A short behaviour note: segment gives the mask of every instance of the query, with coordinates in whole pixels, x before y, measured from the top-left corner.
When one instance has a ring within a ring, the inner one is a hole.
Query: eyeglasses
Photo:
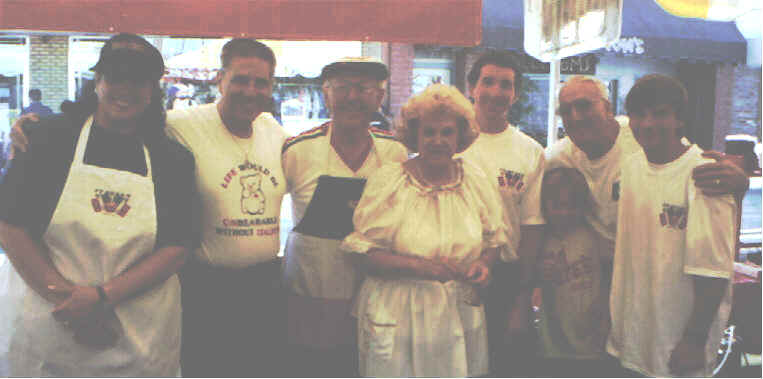
[[[377,86],[364,85],[357,83],[339,83],[337,84],[329,85],[326,87],[332,88],[337,94],[341,96],[345,96],[349,94],[351,89],[355,89],[359,94],[364,95],[369,95],[374,94],[381,90],[381,88]]]

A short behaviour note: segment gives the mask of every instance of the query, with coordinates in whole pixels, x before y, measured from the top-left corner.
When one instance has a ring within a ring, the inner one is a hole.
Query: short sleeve
[[[483,230],[483,249],[490,248],[498,248],[502,261],[509,262],[518,259],[516,253],[505,247],[509,244],[506,232],[506,226],[503,220],[503,214],[504,210],[502,201],[496,187],[489,181],[484,173],[479,167],[464,161],[463,165],[464,169],[464,191],[471,193],[473,196],[473,204],[479,209]]]
[[[297,154],[294,154],[294,148],[288,149],[287,148],[288,141],[284,143],[282,149],[281,161],[282,167],[286,180],[286,191],[291,192],[296,184],[296,180],[298,173],[298,158]]]
[[[402,213],[404,209],[404,204],[399,204],[396,193],[406,180],[402,163],[391,163],[381,167],[375,174],[369,177],[360,200],[353,214],[354,231],[343,240],[340,248],[345,251],[363,254],[374,248],[384,249],[389,248],[389,244],[401,222]]]
[[[736,203],[731,195],[712,197],[704,195],[691,183],[689,189],[689,206],[687,218],[686,242],[687,246],[684,264],[684,273],[692,275],[722,278],[731,278],[733,274],[734,250],[735,246]]]
[[[24,128],[30,143],[28,152],[17,152],[0,184],[0,220],[24,229],[33,239],[41,238],[49,224],[53,213],[58,203],[71,163],[78,130],[71,128],[61,116],[29,125]]]
[[[194,159],[190,152],[173,141],[167,140],[161,146],[161,159],[154,167],[154,177],[157,209],[157,220],[158,224],[156,248],[171,246],[183,246],[189,248],[195,248],[199,243],[199,218],[197,200]]]
[[[37,211],[40,207],[39,203],[35,205],[35,199],[46,199],[50,197],[40,192],[46,192],[44,186],[39,177],[31,174],[39,171],[42,166],[31,151],[23,153],[18,152],[12,161],[0,187],[2,198],[0,202],[0,219],[8,223],[22,228],[39,237],[41,235],[43,220],[39,219],[42,213]]]
[[[548,170],[559,167],[574,167],[572,160],[572,153],[571,142],[567,136],[545,149],[545,170]]]
[[[521,211],[520,225],[535,225],[546,224],[542,214],[541,205],[541,189],[545,164],[545,158],[542,150],[538,156],[536,164],[532,171],[527,172],[525,184],[527,187],[521,200]]]
[[[165,132],[168,137],[173,140],[177,142],[188,149],[190,149],[189,145],[190,146],[186,136],[182,133],[180,129],[175,122],[168,120],[165,128]]]

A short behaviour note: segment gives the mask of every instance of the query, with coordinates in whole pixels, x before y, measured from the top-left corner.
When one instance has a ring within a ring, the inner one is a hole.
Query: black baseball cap
[[[340,74],[355,74],[368,76],[380,81],[385,80],[389,77],[389,72],[386,65],[379,60],[369,57],[346,57],[324,66],[320,77],[321,83]]]
[[[133,34],[123,33],[110,38],[101,49],[98,62],[90,70],[103,74],[108,78],[116,80],[129,80],[133,81],[140,80],[158,81],[164,74],[165,68],[163,59],[160,52],[151,44],[141,37]]]

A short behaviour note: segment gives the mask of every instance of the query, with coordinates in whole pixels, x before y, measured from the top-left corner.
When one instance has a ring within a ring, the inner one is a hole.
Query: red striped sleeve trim
[[[282,154],[285,153],[288,148],[297,143],[301,141],[312,139],[318,137],[327,135],[328,130],[329,122],[327,122],[322,125],[304,132],[303,132],[296,136],[288,138],[284,143],[282,150]]]

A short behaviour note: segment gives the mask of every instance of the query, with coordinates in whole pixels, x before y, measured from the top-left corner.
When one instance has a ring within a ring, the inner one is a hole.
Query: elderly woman
[[[15,270],[8,273],[18,287],[11,291],[21,297],[10,327],[1,332],[11,334],[8,355],[11,376],[103,376],[171,376],[179,374],[180,336],[180,287],[176,273],[193,243],[190,223],[194,182],[194,159],[185,149],[167,139],[163,131],[165,121],[159,79],[165,70],[160,52],[138,35],[120,34],[107,41],[94,68],[94,86],[62,114],[44,118],[28,131],[30,150],[17,155],[0,188],[0,240]]]
[[[403,143],[419,155],[405,162],[386,165],[369,179],[353,217],[355,231],[343,241],[343,248],[358,255],[368,274],[356,299],[355,311],[358,318],[360,363],[360,374],[366,376],[399,377],[422,376],[475,376],[487,374],[487,340],[484,310],[476,288],[488,283],[492,263],[507,242],[501,216],[501,203],[497,191],[479,169],[453,157],[471,144],[479,133],[471,104],[456,88],[443,85],[433,85],[410,100],[403,108],[398,133]]]

